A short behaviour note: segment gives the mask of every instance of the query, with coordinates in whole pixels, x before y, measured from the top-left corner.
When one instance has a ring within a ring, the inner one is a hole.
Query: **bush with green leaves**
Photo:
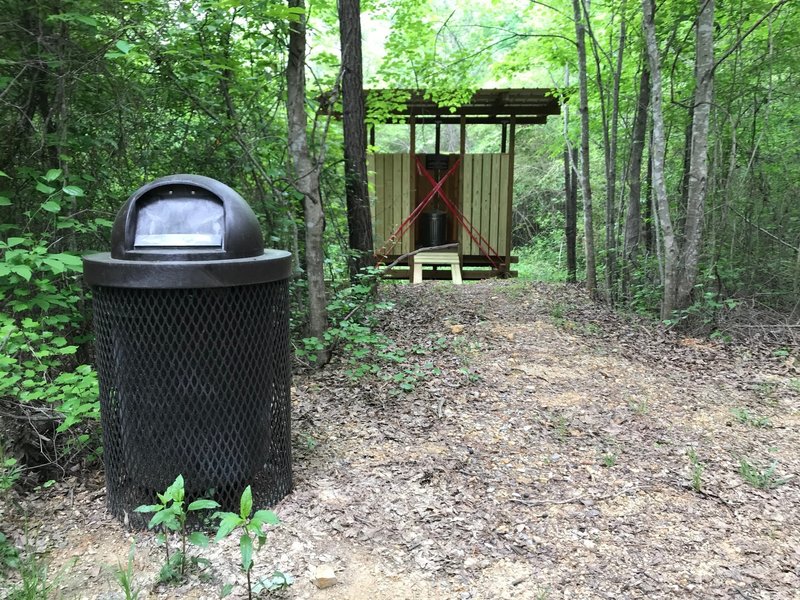
[[[111,223],[102,219],[91,220],[61,215],[62,205],[83,194],[82,189],[63,180],[61,170],[52,169],[37,178],[36,189],[45,199],[20,212],[26,223],[0,223],[0,339],[0,368],[4,374],[0,381],[0,396],[21,416],[29,405],[51,408],[52,417],[59,422],[57,432],[62,433],[88,421],[99,419],[97,379],[93,369],[78,359],[81,346],[91,339],[86,322],[86,297],[81,284],[82,262],[80,256],[65,249],[74,235],[90,232],[94,234]],[[50,456],[50,461],[59,462],[66,453],[75,454],[75,445],[85,445],[91,437],[85,430],[63,438],[70,446],[59,445],[59,456]],[[10,198],[0,195],[0,206],[12,205]]]
[[[377,375],[386,365],[402,363],[407,355],[389,338],[376,330],[380,312],[392,309],[394,305],[390,302],[381,302],[376,299],[375,288],[381,272],[376,269],[366,269],[355,284],[344,287],[335,293],[327,308],[332,325],[326,330],[323,341],[316,338],[306,338],[302,340],[302,346],[296,350],[296,356],[301,359],[313,359],[321,349],[327,348],[337,353],[351,366],[345,371],[351,378],[356,379],[369,375]]]
[[[182,580],[186,571],[187,561],[198,564],[207,564],[206,560],[199,557],[187,557],[187,542],[200,547],[206,547],[209,543],[209,538],[201,531],[188,532],[186,524],[189,512],[214,509],[220,507],[216,501],[207,499],[198,499],[193,501],[184,509],[185,492],[183,475],[178,475],[174,482],[162,493],[157,494],[158,504],[138,506],[135,511],[139,513],[154,513],[148,524],[149,529],[160,527],[165,548],[166,561],[162,568],[160,578],[161,582],[172,582]],[[178,533],[180,540],[180,550],[176,551],[170,556],[168,532]]]

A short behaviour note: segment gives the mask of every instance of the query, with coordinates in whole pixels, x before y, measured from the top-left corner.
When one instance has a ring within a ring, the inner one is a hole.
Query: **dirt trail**
[[[321,372],[294,377],[295,491],[275,508],[283,522],[256,557],[256,575],[266,575],[276,568],[292,574],[297,581],[279,597],[316,599],[675,598],[800,598],[800,419],[800,372],[793,356],[661,335],[635,319],[625,319],[588,302],[579,291],[561,286],[494,281],[455,287],[445,283],[386,287],[384,294],[397,308],[381,316],[383,331],[409,353],[409,363],[383,372],[392,378],[349,380],[346,364],[332,364]],[[162,553],[149,534],[127,532],[104,514],[102,481],[73,479],[24,501],[31,538],[53,561],[53,573],[75,556],[77,564],[65,569],[58,585],[64,598],[121,598],[107,566],[124,562],[131,539],[136,541],[136,577],[150,598],[216,598],[223,582],[243,583],[236,569],[238,549],[231,540],[202,552],[214,564],[205,583],[195,574],[181,589],[154,585]],[[322,562],[334,566],[341,583],[318,591],[310,581],[310,571]],[[776,465],[764,482],[784,483],[768,490],[752,486],[740,474],[742,460],[754,466],[756,475]],[[22,529],[18,509],[0,507],[0,519]],[[239,584],[231,597],[245,597]],[[410,391],[396,393],[402,382]]]

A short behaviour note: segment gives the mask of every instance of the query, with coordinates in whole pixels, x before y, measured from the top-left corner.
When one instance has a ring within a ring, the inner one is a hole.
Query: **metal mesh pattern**
[[[256,502],[262,506],[275,504],[291,490],[290,421],[290,362],[288,320],[288,281],[279,281],[252,285],[205,289],[129,289],[98,286],[94,288],[94,314],[108,504],[113,515],[129,519],[132,526],[142,526],[146,521],[132,510],[142,504],[152,504],[156,492],[162,491],[180,474],[184,475],[187,497],[215,498],[226,510],[237,510],[240,492],[251,483]]]

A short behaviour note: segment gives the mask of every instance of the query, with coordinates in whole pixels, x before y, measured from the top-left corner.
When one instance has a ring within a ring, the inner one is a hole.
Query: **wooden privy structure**
[[[388,264],[398,261],[390,276],[399,278],[410,277],[416,260],[418,277],[426,252],[400,258],[421,248],[450,246],[449,252],[457,252],[463,278],[468,279],[517,275],[510,267],[518,258],[511,256],[512,211],[515,153],[515,135],[517,126],[546,123],[547,116],[560,114],[559,100],[547,89],[485,89],[475,93],[469,102],[452,111],[426,98],[424,91],[366,91],[368,106],[371,94],[395,94],[408,99],[398,103],[383,117],[386,123],[406,123],[409,127],[409,153],[371,154],[368,158],[374,241],[377,261]],[[467,126],[472,124],[494,124],[501,127],[501,143],[498,153],[466,154]],[[460,152],[445,154],[440,152],[440,127],[443,123],[460,125]],[[421,124],[435,124],[435,149],[433,153],[417,153],[416,127]],[[424,271],[425,278],[450,278],[451,274],[435,268],[431,271]],[[375,124],[370,129],[370,144],[375,145]]]

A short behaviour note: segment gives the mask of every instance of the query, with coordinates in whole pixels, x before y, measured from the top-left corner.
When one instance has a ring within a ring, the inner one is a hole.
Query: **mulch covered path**
[[[382,363],[380,374],[354,380],[346,374],[354,365],[340,359],[318,372],[296,375],[293,390],[295,492],[274,508],[283,521],[256,556],[255,575],[264,576],[277,567],[297,580],[280,598],[464,598],[800,598],[800,418],[800,360],[796,348],[726,345],[664,333],[636,318],[621,316],[588,301],[579,289],[510,280],[455,286],[445,283],[385,286],[381,294],[396,307],[379,315],[380,330],[408,353],[405,363]],[[64,597],[121,598],[107,566],[124,561],[131,538],[136,540],[136,576],[149,598],[216,598],[223,582],[241,582],[234,539],[201,551],[214,565],[179,588],[154,585],[162,553],[149,534],[126,532],[104,513],[102,479],[87,477],[68,481],[0,508],[0,519],[16,525],[19,540],[24,509],[31,538],[52,559],[54,573],[73,556],[79,562],[62,570],[58,585]],[[340,583],[320,591],[310,581],[314,566],[332,564]],[[232,597],[243,597],[243,587],[237,586]]]

